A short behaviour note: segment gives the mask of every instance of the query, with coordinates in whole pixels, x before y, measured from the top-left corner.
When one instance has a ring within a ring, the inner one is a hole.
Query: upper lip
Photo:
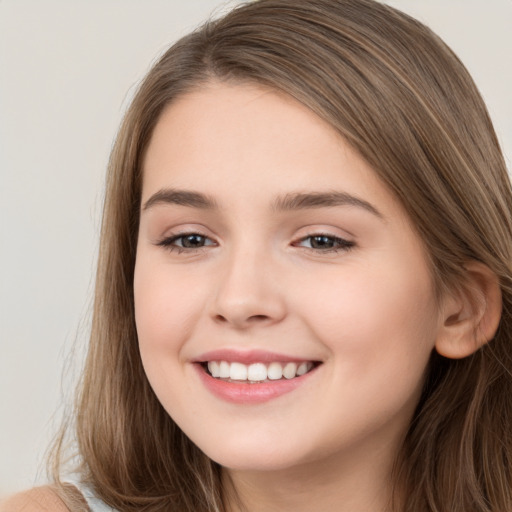
[[[262,350],[246,350],[224,349],[219,349],[217,350],[209,351],[200,355],[191,360],[194,363],[204,363],[210,361],[216,361],[239,362],[245,364],[250,364],[259,362],[264,363],[277,362],[281,362],[285,363],[290,362],[294,362],[298,363],[305,362],[314,362],[318,360],[308,358],[300,357]]]

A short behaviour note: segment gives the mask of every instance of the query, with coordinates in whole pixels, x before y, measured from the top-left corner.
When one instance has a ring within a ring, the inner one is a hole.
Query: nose
[[[212,318],[216,323],[225,324],[237,329],[246,329],[260,325],[263,326],[270,325],[280,322],[286,315],[286,306],[284,298],[284,291],[280,286],[279,281],[276,277],[277,273],[276,265],[269,256],[263,256],[253,251],[239,251],[226,261],[223,269],[218,275],[218,286],[212,302]]]

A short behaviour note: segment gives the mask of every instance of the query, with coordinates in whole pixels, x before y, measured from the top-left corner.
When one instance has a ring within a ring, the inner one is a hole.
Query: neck
[[[224,470],[223,477],[227,512],[281,512],[285,511],[306,512],[313,510],[335,510],[339,512],[385,512],[388,508],[391,496],[391,476],[392,462],[385,454],[374,451],[369,458],[351,457],[345,453],[341,462],[339,454],[334,454],[320,461],[305,463],[292,468],[269,471]]]

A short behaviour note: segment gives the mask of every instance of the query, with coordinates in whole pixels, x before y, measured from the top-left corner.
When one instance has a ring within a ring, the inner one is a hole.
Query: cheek
[[[328,285],[319,290],[316,284],[315,301],[310,299],[305,310],[315,334],[332,352],[343,371],[360,381],[363,374],[369,374],[368,383],[380,375],[382,379],[393,377],[421,378],[435,342],[437,323],[436,307],[428,271],[421,262],[407,264],[398,260],[396,264],[384,266],[375,264],[359,268],[355,265],[327,281]]]
[[[331,280],[331,285],[317,294],[318,300],[310,301],[307,311],[308,322],[317,338],[330,350],[331,356],[326,368],[335,400],[345,405],[338,412],[338,426],[333,426],[333,438],[337,435],[336,430],[341,424],[358,436],[386,424],[399,424],[401,429],[405,429],[418,402],[423,384],[425,371],[434,345],[437,321],[435,304],[427,272],[423,277],[413,272],[407,275],[389,268],[383,273],[373,271],[357,272],[354,268],[337,281]]]
[[[140,348],[143,355],[147,351],[177,351],[190,335],[193,328],[201,311],[202,299],[201,288],[190,281],[185,273],[171,272],[169,268],[154,262],[146,263],[142,257],[137,261],[134,277],[134,288],[135,318]]]
[[[189,387],[189,382],[184,376],[184,359],[182,355],[182,349],[197,324],[202,304],[201,287],[193,286],[186,275],[171,272],[168,267],[151,260],[147,262],[141,256],[137,261],[134,276],[134,288],[135,318],[141,359],[148,380],[159,400],[170,415],[177,410],[186,410],[194,414],[200,412],[195,410],[195,405],[188,403],[187,399],[192,391]]]

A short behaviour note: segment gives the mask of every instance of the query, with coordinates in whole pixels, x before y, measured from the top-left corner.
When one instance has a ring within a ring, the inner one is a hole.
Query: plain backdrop
[[[45,481],[42,463],[46,447],[58,423],[63,404],[72,387],[87,338],[95,256],[97,249],[105,165],[119,122],[137,84],[155,60],[171,42],[188,32],[214,11],[219,12],[219,0],[0,0],[0,413],[0,495]],[[489,107],[510,168],[512,156],[512,74],[510,56],[512,52],[512,0],[388,0],[391,4],[415,16],[439,33],[458,54],[473,75]],[[75,345],[75,366],[67,364]]]

